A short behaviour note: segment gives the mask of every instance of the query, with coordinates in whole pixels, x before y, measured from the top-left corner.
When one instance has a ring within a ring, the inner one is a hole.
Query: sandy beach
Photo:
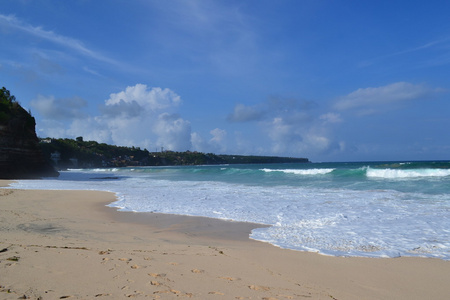
[[[316,254],[280,249],[269,244],[250,240],[248,234],[257,224],[230,222],[204,218],[125,212],[120,212],[105,206],[115,200],[114,193],[87,191],[49,191],[17,190],[5,188],[0,190],[0,299],[120,299],[124,298],[171,299],[185,298],[202,299],[447,299],[450,294],[450,262],[438,259],[405,257],[386,259],[330,257]],[[0,186],[7,186],[9,181],[0,181]]]

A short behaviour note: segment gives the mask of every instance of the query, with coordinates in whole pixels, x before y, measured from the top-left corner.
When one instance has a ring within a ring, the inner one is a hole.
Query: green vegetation
[[[11,119],[12,119],[16,116],[26,117],[25,123],[25,127],[30,129],[32,126],[34,131],[35,121],[34,117],[32,117],[30,113],[25,111],[16,100],[15,96],[11,95],[9,90],[4,87],[0,91],[0,125],[7,125]]]
[[[7,124],[7,123],[11,118],[11,114],[16,110],[18,106],[15,97],[10,94],[10,93],[11,92],[4,87],[0,90],[0,124],[2,125]]]
[[[60,169],[69,168],[116,167],[135,166],[154,166],[177,165],[237,164],[258,163],[287,163],[291,162],[302,163],[309,161],[304,158],[295,158],[277,157],[259,156],[225,155],[217,155],[212,153],[190,152],[192,151],[180,152],[171,151],[157,152],[150,152],[146,149],[143,150],[138,147],[126,147],[110,145],[93,141],[84,141],[82,137],[77,137],[75,140],[71,139],[54,139],[50,138],[40,139],[40,144],[45,157],[52,159],[54,164]]]

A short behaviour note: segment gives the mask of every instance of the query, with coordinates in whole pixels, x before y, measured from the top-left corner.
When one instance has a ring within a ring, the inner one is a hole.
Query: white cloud
[[[320,116],[319,115],[319,119],[323,121],[326,124],[333,124],[342,122],[341,116],[337,113],[327,113]]]
[[[48,135],[54,137],[66,136],[70,137],[74,137],[83,136],[84,140],[88,141],[89,140],[101,142],[112,142],[112,133],[110,129],[106,125],[99,122],[98,118],[93,117],[89,117],[81,119],[75,119],[69,126],[64,135]],[[119,145],[124,145],[123,143]]]
[[[199,133],[195,132],[193,132],[192,134],[191,132],[191,138],[192,148],[194,151],[198,151],[211,152],[207,150],[209,149],[208,148],[204,140]]]
[[[291,125],[285,123],[285,121],[280,117],[278,117],[273,119],[273,120],[268,128],[268,132],[269,136],[272,140],[273,141],[277,143],[283,143],[288,140],[292,140],[292,137],[295,135],[292,129]]]
[[[168,88],[162,89],[158,87],[153,88],[149,90],[146,84],[137,84],[134,86],[129,86],[123,91],[118,93],[114,93],[110,94],[110,98],[105,101],[105,106],[113,107],[114,105],[123,104],[129,104],[134,102],[139,105],[144,109],[150,111],[154,111],[163,109],[179,105],[182,99],[175,93]]]
[[[63,122],[55,120],[44,119],[43,121],[37,122],[36,129],[36,133],[38,137],[66,137],[67,135],[65,125]]]
[[[355,110],[359,115],[370,114],[380,111],[382,109],[387,109],[392,108],[395,104],[407,101],[423,98],[428,98],[440,91],[437,89],[431,89],[423,85],[416,85],[406,82],[398,82],[389,85],[373,88],[361,88],[341,98],[335,103],[334,108],[341,111],[351,110]]]
[[[227,134],[225,130],[217,128],[216,128],[212,130],[211,129],[210,133],[213,137],[210,141],[218,143],[221,143],[225,138]]]
[[[212,146],[212,151],[210,152],[225,152],[227,149],[227,142],[226,140],[227,134],[226,130],[216,128],[212,130],[211,129],[210,133],[212,137],[209,141],[210,146]]]
[[[118,117],[131,118],[139,116],[140,114],[144,112],[144,108],[140,105],[134,100],[125,101],[121,99],[116,103],[112,104],[108,104],[100,107],[101,112],[108,117]]]
[[[271,153],[281,155],[305,156],[310,154],[325,153],[338,148],[334,146],[335,142],[332,136],[332,130],[335,124],[342,122],[340,114],[334,112],[330,112],[319,115],[315,110],[318,106],[315,102],[299,100],[291,98],[271,97],[266,101],[253,106],[246,106],[242,104],[236,105],[232,113],[228,116],[228,120],[232,122],[254,122],[262,133],[264,133],[256,143],[266,145],[265,149],[258,148],[259,153]],[[247,148],[250,147],[248,143],[240,134],[240,139],[236,143]],[[256,149],[256,144],[252,147]]]
[[[87,106],[87,102],[83,99],[79,97],[65,98],[60,98],[56,99],[54,96],[50,96],[46,97],[38,94],[38,97],[30,102],[30,106],[38,112],[39,114],[48,119],[55,120],[63,120],[79,118],[86,116],[82,109]]]
[[[154,131],[158,137],[157,144],[162,146],[168,150],[179,150],[183,151],[191,149],[191,126],[189,121],[184,120],[177,115],[172,114],[164,113],[160,115],[159,114],[157,122],[153,129],[153,133]]]
[[[40,136],[59,137],[63,136],[72,137],[82,136],[87,140],[92,140],[126,146],[137,146],[151,149],[163,147],[168,150],[186,151],[191,148],[191,123],[174,113],[181,102],[181,98],[174,92],[169,89],[151,88],[143,84],[135,84],[118,93],[112,93],[100,109],[101,114],[97,116],[88,116],[81,111],[87,104],[82,98],[56,99],[52,96],[47,97],[39,96],[30,103],[45,120],[39,127]]]
[[[303,101],[290,98],[272,97],[263,102],[252,106],[248,106],[240,103],[235,105],[232,113],[228,115],[227,120],[231,122],[269,121],[274,118],[281,117],[291,120],[288,122],[296,122],[307,121],[309,117],[308,112],[317,106],[313,101]]]
[[[219,128],[215,128],[209,132],[212,136],[209,140],[205,140],[199,133],[195,132],[191,134],[191,138],[192,146],[193,150],[198,151],[209,153],[225,153],[229,148],[229,141],[227,138],[227,131]]]
[[[3,28],[9,28],[23,32],[28,34],[59,45],[72,50],[76,51],[78,53],[91,58],[101,61],[117,65],[117,62],[88,48],[80,41],[76,39],[58,34],[52,31],[45,30],[41,27],[36,27],[21,21],[13,15],[8,15],[8,16],[0,14],[0,26]]]
[[[251,106],[247,106],[242,104],[238,104],[234,107],[234,111],[227,118],[229,121],[234,122],[243,122],[260,120],[266,115],[266,111],[261,107]]]

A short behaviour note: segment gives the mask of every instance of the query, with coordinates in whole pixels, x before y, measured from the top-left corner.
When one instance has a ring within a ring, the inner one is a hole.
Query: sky
[[[316,161],[450,160],[450,1],[391,1],[283,0],[72,0],[1,0],[0,17],[0,81],[36,119],[38,137],[76,138],[123,146],[134,146],[149,150],[198,151],[207,153],[304,157]]]

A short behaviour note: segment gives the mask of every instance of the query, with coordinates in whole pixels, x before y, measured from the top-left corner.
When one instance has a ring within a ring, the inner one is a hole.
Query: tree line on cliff
[[[93,141],[84,141],[82,137],[78,137],[75,139],[61,138],[57,139],[49,138],[41,138],[40,145],[45,157],[53,158],[53,162],[59,169],[70,168],[117,167],[136,166],[158,166],[181,165],[200,165],[223,164],[273,163],[301,163],[310,162],[305,158],[301,158],[266,156],[230,155],[196,152],[198,151],[186,151],[182,152],[172,151],[150,152],[146,149],[142,149],[138,147],[130,147],[110,145]]]

